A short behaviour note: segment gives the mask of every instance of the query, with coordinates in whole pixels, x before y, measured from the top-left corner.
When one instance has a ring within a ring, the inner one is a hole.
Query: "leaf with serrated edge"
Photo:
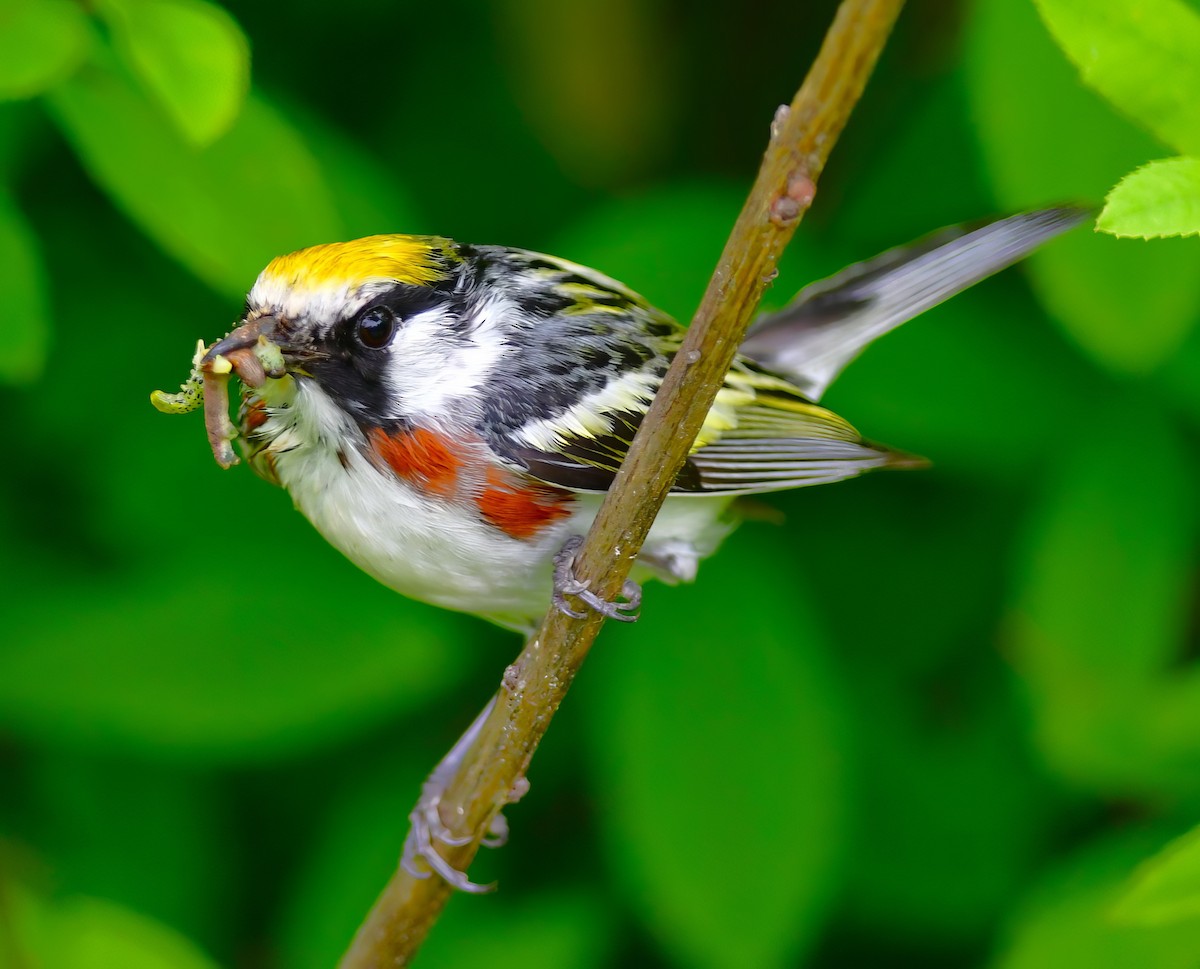
[[[1200,233],[1200,158],[1178,157],[1151,162],[1124,177],[1109,194],[1097,224],[1099,229],[1117,236],[1148,239],[1172,236],[1188,236]]]
[[[1132,127],[1078,81],[1077,74],[1045,30],[1031,4],[1009,0],[976,0],[966,33],[966,73],[973,110],[981,122],[974,125],[999,208],[1015,210],[1051,200],[1101,198],[1121,176],[1160,151],[1153,139]],[[1076,231],[1033,255],[1024,266],[1043,305],[1091,358],[1119,374],[1146,374],[1174,353],[1197,318],[1200,307],[1200,281],[1193,244],[1188,240],[1166,239],[1153,246],[1134,246],[1103,233]]]

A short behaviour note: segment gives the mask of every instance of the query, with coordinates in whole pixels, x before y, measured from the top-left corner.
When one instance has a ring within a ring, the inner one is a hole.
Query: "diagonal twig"
[[[843,0],[813,65],[788,110],[779,112],[756,180],[738,218],[688,332],[575,561],[576,576],[605,599],[616,597],[719,389],[782,252],[812,200],[819,175],[867,81],[904,0]],[[506,670],[496,704],[441,798],[441,819],[466,844],[438,847],[448,864],[465,871],[488,830],[489,823],[519,788],[532,756],[604,621],[597,613],[575,620],[552,608],[514,663]],[[341,962],[341,969],[407,966],[453,890],[438,877],[419,879],[399,868],[385,888]]]

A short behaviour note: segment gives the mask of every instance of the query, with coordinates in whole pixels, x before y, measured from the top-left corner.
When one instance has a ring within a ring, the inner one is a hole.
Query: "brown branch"
[[[609,600],[618,593],[708,412],[782,252],[812,200],[819,175],[865,85],[904,0],[843,0],[808,76],[787,111],[779,114],[757,178],[735,225],[687,335],[575,560],[576,575]],[[504,675],[498,703],[441,799],[441,816],[449,830],[474,839],[463,847],[438,846],[447,862],[464,871],[475,854],[492,818],[507,804],[603,622],[596,613],[577,621],[551,608],[538,631]],[[342,961],[342,969],[407,966],[453,890],[439,878],[418,879],[399,869],[373,907]]]

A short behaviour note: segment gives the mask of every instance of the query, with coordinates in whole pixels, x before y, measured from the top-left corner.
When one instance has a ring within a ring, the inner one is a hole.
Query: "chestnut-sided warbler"
[[[237,371],[244,387],[239,419],[244,454],[259,475],[288,489],[296,505],[327,540],[376,579],[408,596],[527,631],[544,611],[551,597],[555,558],[570,540],[585,533],[682,338],[683,327],[626,287],[602,274],[564,260],[511,248],[467,245],[429,236],[383,235],[308,248],[273,260],[256,280],[238,328],[198,357],[199,371]],[[939,232],[809,286],[788,307],[754,324],[637,560],[634,577],[689,581],[738,521],[737,496],[837,481],[877,468],[912,466],[915,458],[864,439],[850,423],[817,403],[829,383],[870,341],[1005,266],[1086,217],[1084,209],[1059,207]],[[571,593],[619,618],[628,618],[629,601],[613,607],[592,597],[559,568],[558,593]]]

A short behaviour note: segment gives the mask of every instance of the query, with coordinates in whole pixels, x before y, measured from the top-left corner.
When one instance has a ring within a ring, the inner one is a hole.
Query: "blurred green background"
[[[0,422],[0,966],[317,968],[333,964],[395,863],[420,781],[484,702],[520,645],[510,633],[398,598],[343,561],[274,491],[243,467],[224,474],[212,462],[199,417],[167,419],[150,408],[148,392],[183,379],[196,341],[223,335],[260,267],[285,250],[377,232],[431,232],[552,252],[618,277],[685,321],[693,310],[756,168],[775,106],[791,98],[834,11],[832,1],[474,0],[453,4],[164,0],[0,1]],[[933,468],[774,496],[785,524],[748,523],[689,588],[651,587],[638,625],[607,629],[531,769],[532,793],[510,812],[511,845],[479,858],[471,875],[503,884],[497,897],[456,897],[418,962],[423,966],[696,967],[1192,967],[1200,965],[1200,862],[1189,840],[1136,876],[1137,866],[1200,819],[1200,673],[1197,666],[1196,447],[1200,408],[1200,242],[1120,241],[1084,229],[883,340],[851,368],[826,398],[870,437],[931,457]],[[779,306],[806,282],[947,223],[1065,200],[1097,200],[1135,165],[1174,153],[1085,87],[1027,0],[912,0],[825,177],[768,302]],[[1155,0],[1185,19],[1200,16],[1196,0]]]

